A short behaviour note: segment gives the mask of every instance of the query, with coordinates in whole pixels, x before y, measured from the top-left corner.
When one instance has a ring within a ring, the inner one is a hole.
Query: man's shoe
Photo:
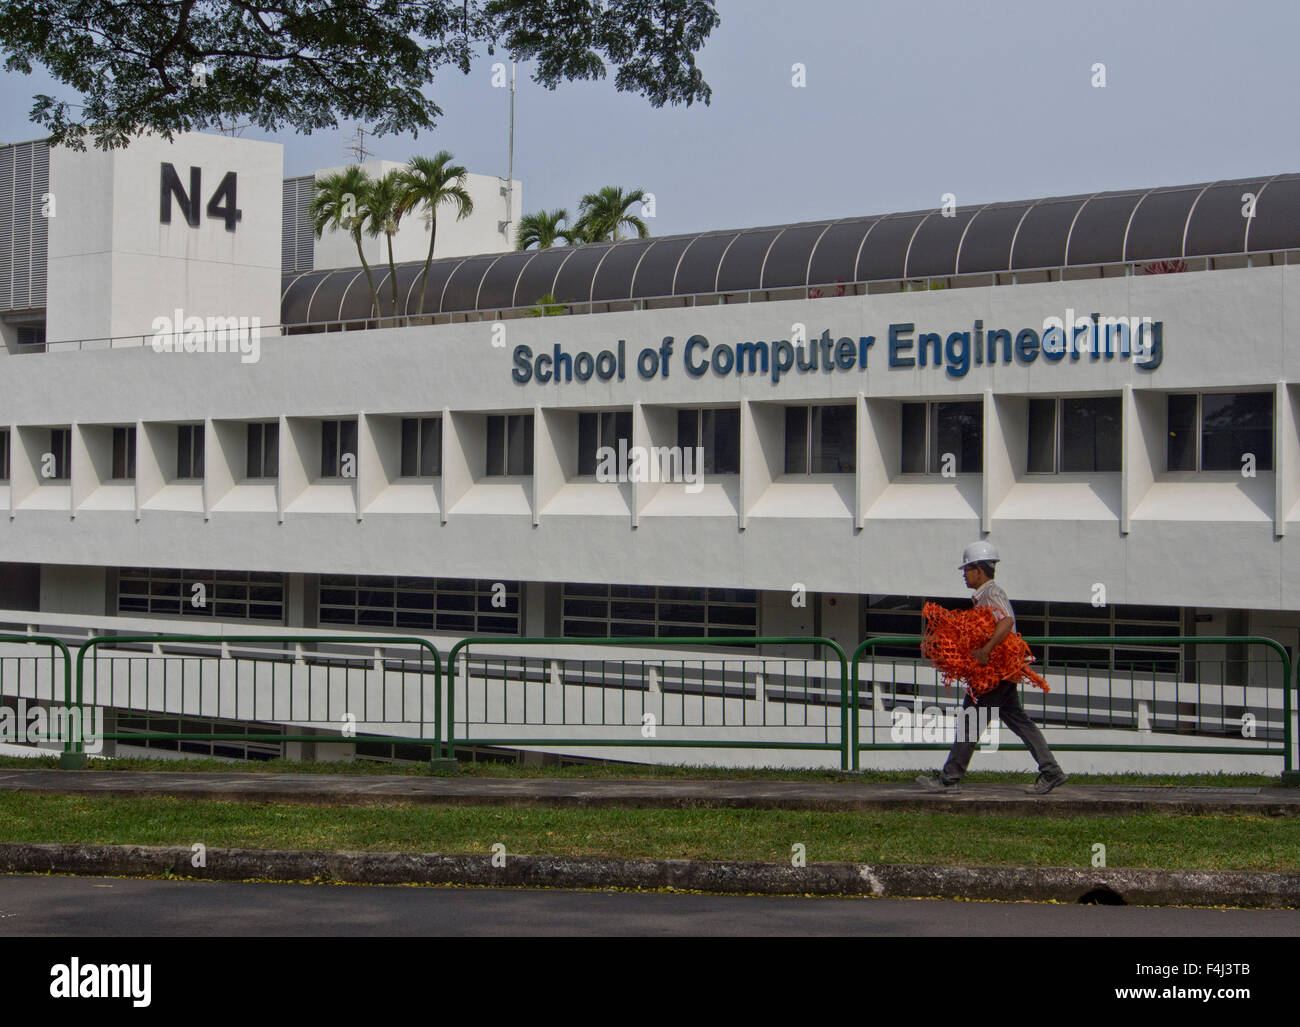
[[[1069,779],[1067,774],[1063,773],[1055,777],[1049,777],[1043,773],[1039,775],[1033,785],[1026,790],[1030,794],[1047,794],[1057,787],[1066,783]]]
[[[915,780],[927,790],[934,793],[951,794],[961,793],[961,788],[959,783],[946,784],[938,774],[920,775]]]

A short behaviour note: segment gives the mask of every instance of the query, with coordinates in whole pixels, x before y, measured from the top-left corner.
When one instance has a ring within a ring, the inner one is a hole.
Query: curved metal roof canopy
[[[817,222],[434,260],[426,284],[421,261],[396,266],[398,301],[405,315],[467,312],[530,306],[549,293],[564,304],[820,286],[827,284],[934,277],[1300,249],[1300,174],[1086,195],[958,208],[952,217],[933,210]],[[286,325],[363,320],[374,316],[366,279],[360,267],[292,273],[282,277],[282,323]],[[388,267],[372,268],[382,304],[392,294]],[[1243,216],[1247,192],[1256,198],[1253,218]]]

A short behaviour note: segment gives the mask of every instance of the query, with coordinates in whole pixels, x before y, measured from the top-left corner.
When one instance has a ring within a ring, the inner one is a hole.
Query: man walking
[[[980,541],[965,547],[960,567],[967,587],[974,590],[972,606],[989,608],[996,620],[995,632],[984,646],[971,651],[980,666],[987,664],[991,654],[1015,629],[1014,611],[1006,592],[993,581],[1000,555],[990,542]],[[979,699],[980,707],[1000,709],[1000,720],[1024,742],[1040,768],[1038,778],[1028,790],[1031,794],[1046,794],[1067,781],[1068,777],[1056,761],[1041,732],[1024,711],[1019,699],[1019,681],[1005,679]],[[931,791],[949,793],[959,791],[959,781],[966,771],[978,739],[965,738],[967,722],[965,716],[957,718],[957,737],[941,773],[933,776],[922,775],[916,779]],[[977,704],[968,689],[963,701],[963,710]]]

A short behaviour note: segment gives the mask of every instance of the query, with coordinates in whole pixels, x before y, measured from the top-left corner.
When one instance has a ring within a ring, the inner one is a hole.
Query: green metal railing
[[[1209,739],[1197,745],[1156,742],[1132,744],[1088,743],[1052,743],[1054,751],[1177,753],[1283,756],[1285,780],[1295,779],[1291,689],[1300,687],[1287,649],[1274,639],[1254,636],[1037,636],[1024,639],[1032,646],[1051,646],[1052,663],[1032,665],[1037,672],[1063,686],[1052,693],[1061,701],[1059,714],[1052,699],[1050,712],[1070,728],[1072,716],[1083,728],[1140,728],[1144,704],[1151,719],[1150,732],[1161,728],[1160,704],[1173,708],[1173,715],[1164,714],[1165,727],[1177,732],[1187,721],[1203,726],[1202,708],[1217,701],[1219,730],[1237,727],[1243,737],[1263,737],[1254,745],[1213,744]],[[858,644],[850,661],[850,696],[853,769],[859,769],[862,749],[948,749],[951,743],[881,742],[877,736],[882,726],[889,732],[893,717],[884,725],[877,722],[884,705],[874,690],[888,683],[897,706],[899,684],[915,688],[912,699],[920,695],[920,677],[933,684],[936,703],[940,700],[937,674],[919,654],[921,635],[872,637]],[[1251,663],[1243,658],[1195,656],[1197,646],[1264,647],[1264,684],[1249,683]],[[873,710],[870,741],[863,741],[861,725],[862,661],[871,652]],[[1059,654],[1071,647],[1108,648],[1112,654],[1106,661],[1059,659]],[[1134,659],[1116,660],[1115,651],[1148,646],[1149,674],[1140,674]],[[1026,687],[1021,700],[1032,690],[1037,698],[1024,704],[1042,722],[1049,719],[1049,696]],[[1196,687],[1195,714],[1183,714],[1182,691]],[[916,655],[877,657],[874,652],[882,648],[916,648]],[[1246,712],[1264,726],[1252,735],[1245,735]],[[1242,703],[1226,704],[1226,689],[1241,689]],[[1263,704],[1252,708],[1246,700],[1251,692],[1262,694]],[[1217,680],[1204,681],[1204,669],[1218,664]],[[874,668],[884,660],[890,671],[885,682]],[[898,666],[910,667],[910,680],[899,681]],[[1083,707],[1082,715],[1072,715],[1071,699]],[[948,701],[963,698],[955,688],[947,691]],[[1157,671],[1156,664],[1172,664],[1174,671]],[[1149,698],[1138,698],[1139,685],[1149,690]],[[1280,705],[1274,708],[1271,697],[1280,691]],[[1229,708],[1243,711],[1234,717],[1225,715]],[[1277,735],[1281,745],[1269,744]],[[1272,726],[1280,719],[1280,730]]]
[[[0,643],[42,645],[50,647],[49,657],[0,656],[0,697],[7,695],[4,685],[6,678],[18,678],[14,698],[31,698],[40,700],[40,660],[49,659],[49,701],[52,710],[59,703],[63,712],[63,726],[73,728],[64,743],[80,742],[81,718],[83,714],[78,712],[74,720],[73,711],[76,707],[73,701],[72,657],[66,644],[60,638],[44,635],[14,634],[0,634]],[[31,665],[32,696],[24,696],[22,687],[23,675],[23,663],[26,659]],[[61,677],[62,682],[61,697],[56,686]],[[58,674],[60,653],[62,657],[62,674]],[[20,729],[25,731],[26,725],[19,725]],[[13,674],[5,673],[12,668]]]
[[[334,723],[331,704],[342,675],[343,706],[353,705],[357,723],[419,725],[415,735],[343,732],[346,741],[428,746],[442,770],[453,764],[457,746],[726,748],[838,751],[843,769],[860,769],[862,750],[946,749],[951,741],[895,741],[891,731],[895,709],[931,696],[941,706],[962,698],[956,689],[940,691],[936,672],[919,654],[920,635],[867,638],[848,657],[832,639],[807,637],[466,638],[454,644],[445,662],[431,642],[417,637],[378,635],[119,635],[90,638],[72,655],[64,641],[49,635],[6,634],[0,643],[48,647],[47,655],[0,656],[0,695],[35,698],[60,707],[67,725],[95,704],[116,708],[122,716],[243,721],[245,731],[108,731],[105,741],[308,742],[339,740],[338,729],[273,730],[284,722]],[[1026,638],[1039,654],[1044,645],[1051,661],[1034,667],[1053,683],[1050,696],[1025,688],[1021,701],[1043,726],[1141,731],[1135,742],[1053,742],[1054,750],[1282,756],[1285,781],[1297,781],[1292,689],[1300,689],[1300,670],[1280,643],[1260,636],[1046,636]],[[654,652],[593,657],[553,652],[557,648],[646,648]],[[84,738],[65,739],[64,766],[85,765]],[[745,652],[757,646],[806,646],[815,656]],[[669,736],[641,732],[646,712],[656,712]],[[221,652],[164,652],[158,647],[222,646]],[[374,653],[315,650],[319,646],[373,647]],[[543,653],[501,654],[512,647],[546,647]],[[672,652],[682,648],[742,650],[713,654]],[[1074,659],[1070,654],[1083,648],[1107,658]],[[360,705],[350,702],[358,679],[362,687]],[[1246,713],[1257,729],[1246,734]],[[409,699],[412,679],[419,699]]]
[[[457,742],[456,675],[459,660],[465,663],[465,744],[564,747],[618,747],[625,746],[840,751],[842,768],[849,768],[849,698],[847,665],[842,647],[826,637],[754,637],[642,637],[620,638],[550,637],[526,638],[479,637],[460,640],[452,649],[446,661],[448,756],[453,756]],[[830,670],[818,675],[809,664],[830,664],[832,660],[766,654],[677,657],[668,654],[606,660],[592,660],[540,655],[482,657],[483,674],[474,678],[470,647],[476,645],[498,649],[503,646],[645,647],[656,648],[667,646],[700,648],[781,645],[811,646],[833,654],[838,666],[838,695],[830,695]],[[685,737],[659,738],[657,731],[645,737],[646,696],[657,690],[660,695],[681,693],[682,723],[662,726],[684,729],[737,728],[822,728],[823,741]],[[559,726],[637,728],[637,733],[595,737],[526,737],[518,729],[529,726],[527,702],[531,685],[543,714],[539,726],[546,724],[546,680],[559,678]],[[765,713],[770,664],[781,664],[782,724],[770,722]],[[483,723],[516,728],[511,734],[470,737],[470,709],[477,692],[482,697]],[[602,697],[599,721],[588,720],[587,689],[612,690],[621,699],[615,719],[607,716],[608,704]],[[763,675],[755,683],[755,698],[763,699],[761,719],[751,720],[747,705],[750,674]],[[698,695],[687,688],[698,683],[699,722],[686,723],[686,698]],[[489,689],[499,684],[502,718],[489,719]],[[579,689],[580,720],[570,723],[567,690]],[[826,720],[821,724],[807,724],[807,710],[820,707]],[[790,690],[789,664],[803,664],[794,692]],[[728,700],[739,699],[739,721],[727,721]],[[839,708],[838,738],[831,740],[831,709]],[[709,699],[722,715],[717,722],[708,723]],[[629,698],[638,697],[636,719],[628,721]],[[790,723],[790,711],[803,707],[803,724]],[[808,686],[815,680],[823,681],[820,695]],[[519,719],[509,719],[512,696]],[[571,670],[574,664],[580,669],[575,684]],[[667,692],[656,680],[674,685]],[[588,663],[600,666],[588,675]],[[497,663],[501,674],[491,676]],[[728,695],[729,675],[734,686]],[[710,695],[710,670],[714,681]]]
[[[114,705],[117,663],[127,661],[128,708],[133,687],[133,664],[145,661],[144,708],[146,715],[190,719],[240,720],[241,697],[240,664],[251,663],[247,720],[331,721],[333,670],[344,670],[344,707],[348,706],[354,672],[360,676],[362,688],[360,716],[348,709],[357,722],[410,724],[406,701],[407,675],[415,675],[419,699],[417,724],[422,728],[428,722],[424,698],[426,677],[432,678],[433,735],[417,737],[356,732],[345,736],[349,741],[428,745],[437,751],[442,735],[441,657],[431,642],[417,637],[345,635],[116,635],[91,638],[77,649],[75,704],[85,710],[86,658],[91,655],[93,696],[88,701],[95,705],[100,698],[99,654],[103,647],[150,646],[198,644],[222,646],[222,653],[179,654],[114,652],[106,661],[109,666],[108,705]],[[104,740],[311,742],[329,741],[330,735],[283,732],[105,731]],[[216,711],[204,714],[204,664],[199,663],[197,711],[185,713],[186,662],[219,660],[215,677]],[[416,655],[399,657],[307,651],[320,644],[363,645],[386,649],[396,646],[416,647]],[[162,662],[163,707],[167,706],[168,685],[177,684],[180,694],[179,711],[149,709],[152,670]],[[222,710],[222,661],[234,663],[233,686],[234,712],[227,714]],[[259,665],[268,665],[270,716],[258,717]],[[389,719],[389,673],[399,675],[401,718]],[[295,714],[294,687],[304,684],[294,676],[298,666],[306,667],[306,714]],[[379,717],[370,717],[373,662],[379,661],[381,699]],[[322,682],[312,681],[312,672],[324,670],[325,718],[314,717],[314,691]],[[226,652],[229,645],[295,645],[296,650],[278,649],[231,655]],[[85,763],[80,744],[66,750],[64,764]],[[288,713],[276,714],[276,700],[288,685]],[[288,667],[288,673],[277,682],[276,666]],[[179,683],[168,680],[176,668],[179,672]],[[388,668],[393,662],[400,664],[394,672]],[[369,661],[370,668],[352,665]]]

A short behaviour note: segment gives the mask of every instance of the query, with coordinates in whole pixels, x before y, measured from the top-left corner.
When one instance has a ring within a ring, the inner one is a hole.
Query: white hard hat
[[[959,569],[963,569],[971,564],[982,562],[997,563],[1000,559],[997,549],[992,543],[985,541],[977,541],[967,546],[963,552]]]

